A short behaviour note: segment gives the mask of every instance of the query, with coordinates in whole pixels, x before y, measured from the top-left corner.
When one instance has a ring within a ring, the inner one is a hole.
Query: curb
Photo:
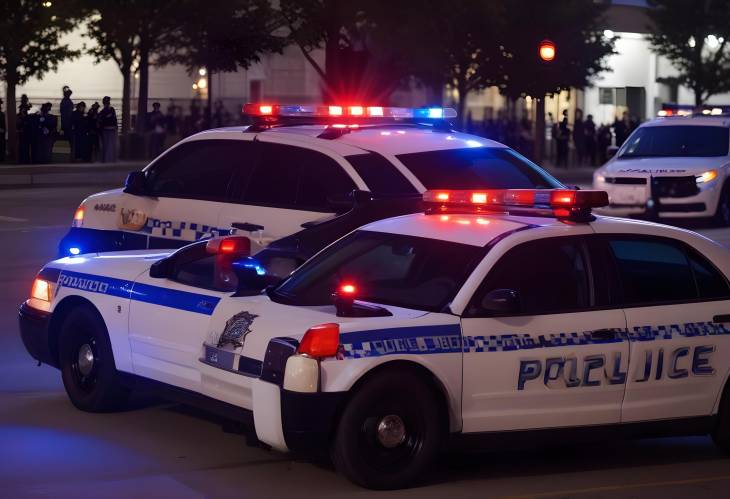
[[[0,166],[0,189],[7,189],[37,187],[47,187],[75,185],[90,185],[111,184],[121,186],[130,171],[138,170],[145,166],[147,162],[128,162],[126,163],[81,165],[71,164],[56,164],[31,166],[27,165],[14,165]]]

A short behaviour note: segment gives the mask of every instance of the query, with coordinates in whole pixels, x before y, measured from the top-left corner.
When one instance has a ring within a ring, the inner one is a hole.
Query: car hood
[[[599,172],[604,175],[616,174],[622,176],[630,176],[644,177],[649,175],[656,176],[681,176],[698,175],[710,169],[718,168],[728,163],[728,157],[662,157],[619,159],[614,159],[601,168]]]

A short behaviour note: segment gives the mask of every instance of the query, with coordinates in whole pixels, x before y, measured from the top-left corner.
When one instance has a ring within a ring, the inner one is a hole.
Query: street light
[[[540,42],[539,47],[539,55],[542,60],[546,62],[550,62],[554,60],[556,55],[556,46],[551,40],[545,39]]]

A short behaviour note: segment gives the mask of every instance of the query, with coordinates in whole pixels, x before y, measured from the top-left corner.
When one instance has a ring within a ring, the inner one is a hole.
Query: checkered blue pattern
[[[222,229],[209,225],[183,221],[168,221],[152,218],[148,218],[146,224],[141,231],[155,237],[175,238],[190,241],[195,241],[203,238],[212,237],[229,234],[230,230],[226,229]]]

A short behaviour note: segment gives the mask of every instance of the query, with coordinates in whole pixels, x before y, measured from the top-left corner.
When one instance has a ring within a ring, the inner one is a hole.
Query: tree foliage
[[[32,78],[40,78],[47,72],[55,70],[62,61],[77,56],[78,52],[72,49],[61,41],[64,34],[73,28],[72,3],[58,5],[54,4],[50,7],[44,6],[40,0],[3,0],[0,4],[0,77],[6,84],[7,117],[9,136],[9,157],[14,158],[16,151],[16,125],[15,90],[17,85],[23,84]]]
[[[679,72],[677,77],[664,79],[669,83],[682,84],[692,89],[695,95],[695,104],[699,105],[705,102],[710,96],[730,90],[730,3],[725,0],[703,0],[690,2],[683,0],[649,0],[651,8],[648,13],[652,22],[650,40],[652,48],[657,54],[667,57]]]

